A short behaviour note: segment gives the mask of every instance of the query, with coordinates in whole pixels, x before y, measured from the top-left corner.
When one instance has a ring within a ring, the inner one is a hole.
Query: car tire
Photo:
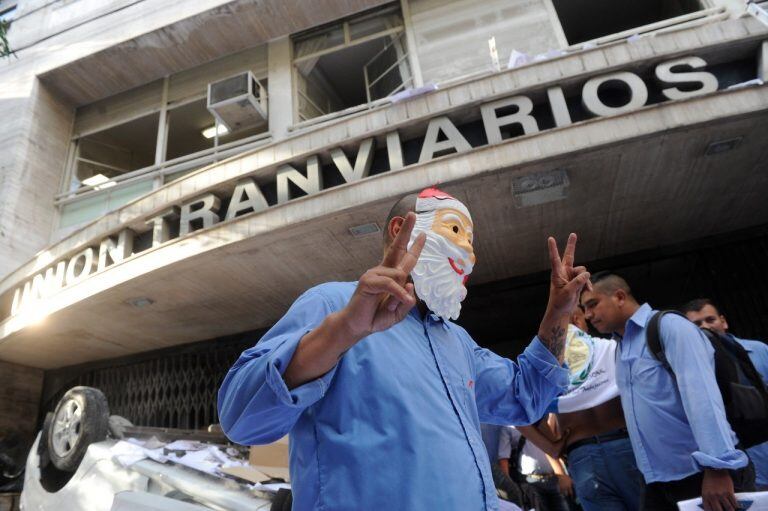
[[[45,417],[42,428],[37,450],[39,461],[39,468],[42,469],[47,467],[51,462],[48,445],[48,438],[50,434],[50,430],[53,419],[53,412],[48,412]]]
[[[292,493],[290,489],[280,488],[276,494],[274,498],[270,507],[270,511],[291,511],[292,507]]]
[[[57,405],[53,417],[47,437],[48,454],[54,466],[60,470],[70,472],[74,472],[84,457],[88,447],[95,442],[103,441],[107,436],[109,424],[109,410],[107,400],[103,393],[95,388],[82,386],[73,388],[66,392]]]

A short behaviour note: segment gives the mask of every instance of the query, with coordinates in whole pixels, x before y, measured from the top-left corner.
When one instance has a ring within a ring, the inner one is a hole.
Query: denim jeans
[[[577,498],[585,511],[636,511],[640,509],[644,485],[642,474],[637,468],[629,437],[599,443],[580,446],[568,453],[567,467],[573,480]]]

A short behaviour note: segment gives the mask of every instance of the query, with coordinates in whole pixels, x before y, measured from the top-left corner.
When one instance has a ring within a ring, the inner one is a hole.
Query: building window
[[[396,8],[392,7],[358,16],[293,37],[294,53],[296,120],[303,121],[372,102],[391,95],[413,85],[408,60],[402,17]]]
[[[84,186],[102,189],[116,185],[115,179],[125,174],[153,165],[155,160],[159,113],[154,113],[80,138],[77,142],[77,154],[75,160],[75,166],[69,190],[76,190]]]
[[[170,160],[214,147],[216,127],[214,118],[206,108],[206,99],[201,99],[168,111],[168,139],[166,151],[166,159]]]
[[[260,45],[112,96],[78,108],[75,114],[72,139],[72,148],[63,187],[56,199],[60,214],[58,237],[74,229],[151,191],[161,184],[172,181],[203,167],[268,143],[270,139],[266,117],[267,87],[267,46]],[[232,130],[217,122],[206,97],[209,84],[227,80],[246,75],[259,87],[257,95],[264,112],[258,122],[239,116],[238,98],[225,98],[217,114],[229,124]]]
[[[697,11],[703,9],[700,0],[552,0],[560,22],[569,44],[575,44],[596,39],[608,35],[623,32],[628,30]],[[584,13],[595,13],[595,15],[584,15]]]

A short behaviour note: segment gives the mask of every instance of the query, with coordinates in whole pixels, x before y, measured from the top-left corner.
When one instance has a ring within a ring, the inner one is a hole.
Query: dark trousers
[[[511,479],[508,475],[503,472],[497,463],[492,463],[492,476],[496,487],[506,493],[507,499],[509,501],[524,509],[527,504],[523,491],[519,484]]]
[[[534,508],[537,511],[569,511],[569,506],[564,496],[560,493],[557,478],[555,475],[545,478],[539,481],[533,481],[528,483],[528,492]]]
[[[695,474],[680,480],[665,482],[655,482],[646,485],[641,508],[646,511],[678,511],[677,502],[700,497],[703,479],[703,471]],[[747,492],[755,490],[755,472],[754,465],[750,462],[748,466],[741,469],[730,472],[736,492]]]

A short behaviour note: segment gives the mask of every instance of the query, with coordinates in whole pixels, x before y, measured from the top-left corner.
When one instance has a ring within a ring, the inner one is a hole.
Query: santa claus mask
[[[467,293],[465,283],[473,268],[475,258],[472,246],[473,226],[469,211],[461,202],[446,193],[434,188],[430,188],[421,192],[418,197],[415,210],[417,218],[411,237],[409,247],[420,233],[426,233],[426,242],[418,261],[411,274],[417,296],[422,300],[433,313],[445,319],[458,319],[462,302]]]

